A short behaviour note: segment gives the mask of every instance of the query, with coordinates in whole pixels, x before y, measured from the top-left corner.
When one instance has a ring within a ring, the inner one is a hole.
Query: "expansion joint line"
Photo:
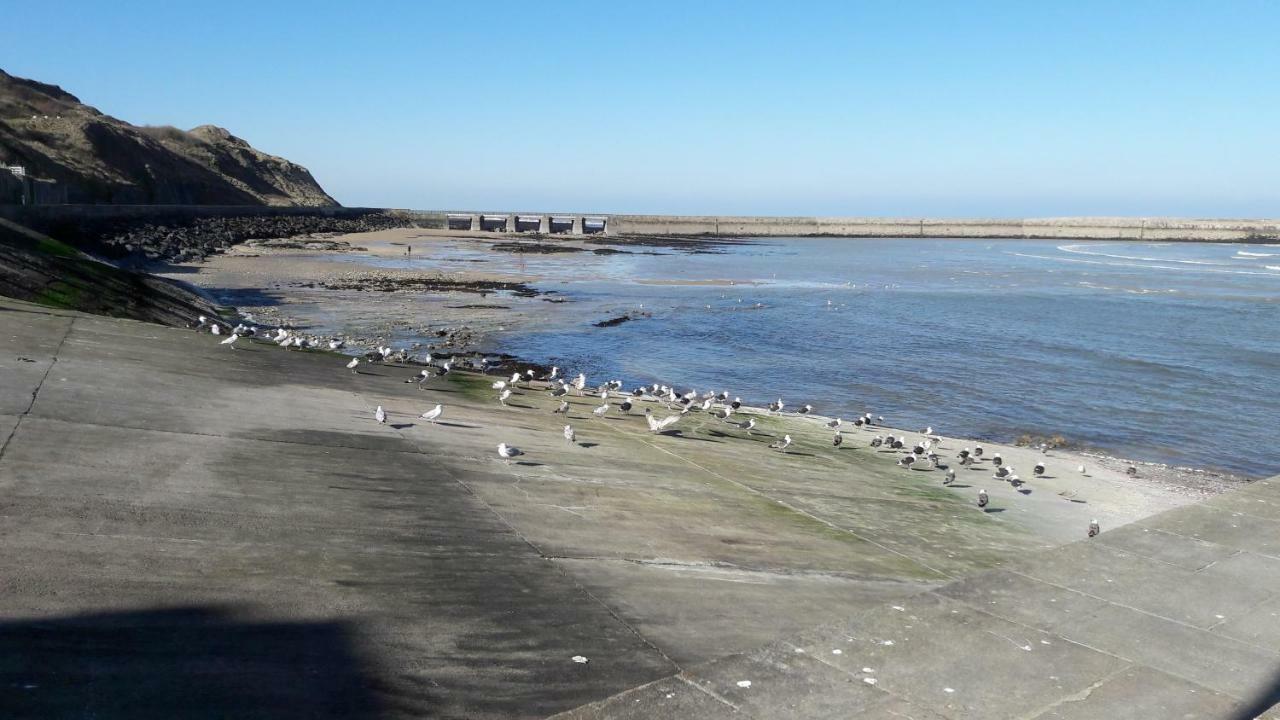
[[[638,441],[688,464],[710,475],[783,507],[790,511],[822,524],[835,531],[846,534],[880,549],[903,558],[948,580],[955,580],[955,576],[933,567],[919,559],[877,542],[872,539],[847,528],[835,524],[825,519],[741,482],[725,476],[688,458],[653,443],[640,434],[624,432],[609,425],[609,429],[618,434],[634,436]]]
[[[58,359],[58,355],[70,334],[75,322],[76,317],[71,317],[64,332],[52,354],[49,365],[33,390],[27,407],[19,414],[14,426],[0,447],[0,460],[3,460],[4,455],[10,443],[17,433],[23,421],[34,408],[38,396]]]

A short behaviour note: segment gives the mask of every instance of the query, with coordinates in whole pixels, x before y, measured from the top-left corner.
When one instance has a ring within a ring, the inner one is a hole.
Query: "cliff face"
[[[58,87],[12,76],[0,70],[0,165],[23,165],[33,175],[51,178],[67,186],[69,202],[104,203],[305,206],[331,206],[339,204],[320,187],[306,168],[284,159],[263,153],[223,129],[206,125],[186,131],[171,127],[139,127],[99,112]]]

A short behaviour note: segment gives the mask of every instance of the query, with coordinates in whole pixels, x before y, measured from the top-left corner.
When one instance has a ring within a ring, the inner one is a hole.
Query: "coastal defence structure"
[[[818,236],[878,238],[1022,238],[1222,242],[1268,240],[1280,240],[1280,220],[1183,219],[1169,218],[1085,217],[1010,219],[948,219],[926,218],[721,216],[689,216],[508,212],[409,211],[433,225],[457,231],[586,235],[590,234],[755,237]]]
[[[0,217],[36,228],[49,228],[58,223],[111,220],[147,221],[205,217],[307,215],[351,218],[373,213],[400,215],[422,229],[463,232],[553,236],[672,236],[1021,239],[1106,240],[1233,242],[1280,242],[1280,219],[1199,219],[1127,217],[1082,217],[1003,219],[639,215],[569,212],[423,210],[358,207],[270,207],[264,206],[21,204],[0,202]]]

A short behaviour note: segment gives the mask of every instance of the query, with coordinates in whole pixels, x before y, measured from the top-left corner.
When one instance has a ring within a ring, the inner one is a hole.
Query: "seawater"
[[[566,295],[565,321],[505,334],[500,340],[502,350],[585,374],[593,383],[616,377],[631,385],[655,382],[731,393],[758,404],[780,397],[793,408],[811,402],[819,413],[850,418],[868,411],[899,427],[925,427],[958,436],[1007,441],[1022,435],[1062,435],[1076,444],[1139,460],[1228,470],[1254,477],[1280,473],[1280,447],[1272,440],[1280,425],[1280,246],[1226,244],[993,240],[779,238],[726,246],[713,253],[523,255],[491,259],[490,269],[530,272],[544,278],[534,286]],[[476,250],[461,249],[426,262],[447,266],[475,259]],[[615,327],[595,328],[591,323],[624,313],[643,316]]]

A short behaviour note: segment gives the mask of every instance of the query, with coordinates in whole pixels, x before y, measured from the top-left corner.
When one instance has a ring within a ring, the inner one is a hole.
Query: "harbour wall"
[[[434,211],[348,207],[296,207],[152,205],[0,205],[0,217],[40,229],[68,222],[126,220],[154,222],[202,217],[301,215],[329,217],[356,217],[372,213],[399,214],[424,229],[517,234],[626,236],[631,235],[724,236],[728,237],[821,236],[860,238],[929,237],[987,239],[1001,238],[1229,242],[1251,241],[1280,242],[1280,220],[1202,219],[1116,217],[1080,217],[1008,219],[942,219],[930,218],[643,215],[567,212],[561,213],[494,211]]]

